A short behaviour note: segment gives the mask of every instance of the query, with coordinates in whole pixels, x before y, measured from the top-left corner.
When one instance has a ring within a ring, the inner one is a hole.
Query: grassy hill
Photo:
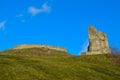
[[[99,55],[81,56],[76,56],[70,55],[65,52],[63,52],[52,50],[47,51],[46,49],[42,49],[35,48],[33,49],[12,50],[9,50],[1,52],[0,57],[0,80],[120,80],[120,55],[115,55],[111,54],[107,55]]]

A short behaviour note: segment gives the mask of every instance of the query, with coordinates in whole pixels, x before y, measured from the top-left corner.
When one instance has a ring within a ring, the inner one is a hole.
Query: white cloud
[[[45,3],[42,5],[41,12],[50,12],[51,8],[50,5],[49,7],[47,3]]]
[[[4,29],[6,22],[7,21],[2,21],[4,22],[0,22],[0,29]]]
[[[29,7],[28,12],[32,14],[33,16],[39,13],[40,13],[40,9],[38,9],[34,7]]]
[[[47,3],[45,3],[40,7],[42,8],[36,8],[33,6],[32,6],[28,8],[28,12],[34,16],[40,13],[46,12],[44,13],[46,13],[50,12],[51,8]]]

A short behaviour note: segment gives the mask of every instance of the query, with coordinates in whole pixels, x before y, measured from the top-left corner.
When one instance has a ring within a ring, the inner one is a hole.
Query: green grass
[[[52,52],[46,55],[43,50],[41,53],[40,49],[24,49],[22,50],[10,50],[2,52],[2,53],[0,56],[0,80],[120,80],[120,65],[113,60],[114,57],[112,57],[112,58],[107,55],[99,55],[81,56],[74,56],[70,55],[65,52],[51,51]],[[30,56],[29,54],[30,52]]]

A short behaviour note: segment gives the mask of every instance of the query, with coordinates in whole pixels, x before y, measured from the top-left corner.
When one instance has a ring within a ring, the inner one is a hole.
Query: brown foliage
[[[120,54],[107,54],[106,56],[116,64],[120,66]]]

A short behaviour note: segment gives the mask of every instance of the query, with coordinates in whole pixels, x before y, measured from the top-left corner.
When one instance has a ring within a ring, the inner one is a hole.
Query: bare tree
[[[110,49],[113,54],[120,54],[120,49],[118,47],[114,46],[110,46]]]

